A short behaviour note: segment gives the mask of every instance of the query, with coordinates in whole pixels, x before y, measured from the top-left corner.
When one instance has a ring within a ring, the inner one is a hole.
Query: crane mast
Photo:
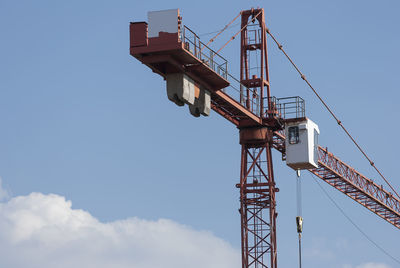
[[[206,107],[210,108],[235,125],[239,129],[241,150],[240,180],[236,185],[240,192],[241,243],[242,255],[242,267],[277,268],[276,205],[275,194],[280,190],[276,187],[272,159],[272,148],[281,152],[284,160],[286,153],[284,127],[286,122],[305,119],[303,101],[300,97],[278,99],[271,96],[268,69],[267,40],[266,36],[268,31],[265,23],[264,8],[241,11],[240,64],[240,81],[235,79],[229,74],[227,60],[203,43],[193,31],[183,24],[179,12],[168,11],[169,21],[158,21],[153,18],[150,25],[146,22],[134,22],[130,24],[130,54],[167,81],[168,98],[180,106],[188,104],[193,115],[208,115]],[[393,225],[400,229],[400,201],[394,195],[346,164],[322,146],[318,146],[316,152],[318,167],[309,169],[310,172]],[[295,103],[295,114],[288,115],[285,102]],[[229,89],[235,81],[239,86],[238,94]],[[178,83],[182,88],[177,88]]]
[[[278,190],[275,184],[272,157],[273,131],[282,129],[283,127],[276,116],[277,112],[270,95],[267,53],[266,29],[263,9],[254,9],[241,12],[241,29],[240,94],[240,102],[249,110],[259,116],[264,123],[261,126],[243,119],[239,124],[241,151],[241,161],[240,182],[237,186],[240,190],[240,199],[242,268],[253,267],[277,267],[276,230],[276,203],[275,194]]]

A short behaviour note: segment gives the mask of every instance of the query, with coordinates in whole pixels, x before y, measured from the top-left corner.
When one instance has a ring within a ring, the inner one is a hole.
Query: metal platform
[[[165,75],[172,73],[183,72],[212,92],[217,91],[230,85],[227,79],[227,62],[224,58],[202,43],[197,35],[184,25],[182,33],[172,33],[160,32],[158,37],[147,37],[148,27],[146,22],[134,22],[130,24],[130,54],[157,73],[165,78]]]

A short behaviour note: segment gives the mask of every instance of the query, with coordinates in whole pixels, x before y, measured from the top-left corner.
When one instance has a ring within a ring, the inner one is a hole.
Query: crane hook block
[[[297,228],[297,232],[300,234],[302,233],[303,223],[303,218],[301,216],[297,216],[296,219]]]

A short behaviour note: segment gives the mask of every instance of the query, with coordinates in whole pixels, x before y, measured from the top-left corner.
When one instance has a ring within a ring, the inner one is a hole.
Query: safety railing
[[[292,97],[278,98],[276,100],[276,106],[279,113],[281,117],[285,119],[300,118],[305,117],[305,100],[298,96],[294,96],[296,97]]]
[[[254,114],[261,117],[266,117],[266,110],[277,110],[279,116],[285,119],[305,117],[305,104],[303,99],[297,96],[295,97],[280,98],[270,97],[270,100],[266,97],[261,98],[257,90],[244,86],[240,81],[227,72],[227,60],[206,45],[200,41],[200,37],[188,27],[184,25],[181,38],[183,40],[186,51],[187,50],[211,69],[222,77],[229,81],[230,85],[222,90],[231,97],[237,101]],[[256,31],[250,36],[248,37],[250,43],[255,42],[260,38],[260,33]],[[263,111],[261,111],[261,105],[262,103]]]
[[[185,25],[183,29],[183,34],[182,38],[184,42],[185,48],[187,50],[200,60],[215,72],[227,80],[228,71],[227,73],[227,60],[218,54],[202,42],[200,40],[199,36],[197,35],[190,29]]]
[[[277,98],[274,96],[270,97],[266,97],[260,98],[258,91],[252,88],[248,88],[243,85],[240,81],[230,74],[227,74],[230,85],[222,90],[224,92],[232,98],[240,103],[244,107],[256,115],[263,118],[267,117],[267,111],[276,111],[278,117],[285,119],[301,118],[305,117],[305,100],[298,96],[291,97]],[[261,103],[262,105],[263,111],[261,111]]]
[[[221,90],[224,92],[243,106],[256,115],[260,117],[260,97],[257,91],[251,88],[246,87],[237,79],[231,74],[227,73],[227,79],[231,85]]]
[[[258,91],[252,88],[248,88],[243,85],[240,81],[230,74],[227,74],[230,85],[222,90],[231,97],[237,101],[250,111],[256,115],[262,117],[267,117],[267,111],[277,111],[277,116],[278,116],[284,119],[302,118],[305,117],[305,100],[298,96],[291,97],[277,98],[275,96],[267,97],[260,98]],[[261,111],[261,103],[263,108],[263,111]]]

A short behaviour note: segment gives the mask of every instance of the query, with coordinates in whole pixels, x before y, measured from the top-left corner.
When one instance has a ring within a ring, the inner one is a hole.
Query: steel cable
[[[224,30],[233,28],[234,27],[240,24],[240,22],[239,22],[237,23],[236,23],[228,27],[218,30],[217,30],[210,32],[198,34],[199,37],[205,36],[213,34],[218,33],[224,29]],[[215,41],[214,39],[213,41]]]
[[[378,244],[370,237],[353,221],[344,211],[337,203],[328,193],[322,186],[313,174],[311,173],[313,179],[328,198],[342,214],[359,232],[377,248],[386,255],[396,262],[400,264],[400,260],[395,257],[388,252]]]
[[[222,29],[218,32],[218,34],[211,38],[206,45],[207,47],[210,43],[214,42],[217,37],[223,32],[227,29],[228,29],[231,24],[243,13],[239,12],[239,14],[231,21]],[[231,27],[235,26],[236,25],[232,25]]]
[[[296,187],[297,207],[297,214],[296,221],[297,225],[300,224],[302,225],[302,201],[301,182],[301,175],[300,170],[297,170],[296,173],[297,173],[296,180]],[[299,230],[299,226],[297,226],[298,238],[299,250],[298,255],[299,253],[299,268],[302,268],[302,249],[301,244],[302,230],[302,226],[300,226],[301,229]],[[297,222],[298,220],[299,217],[301,220],[301,222]]]
[[[300,70],[283,48],[282,44],[279,43],[275,37],[270,31],[267,27],[266,30],[267,34],[269,34],[278,47],[296,70],[300,75],[301,78],[306,82],[309,87],[325,107],[336,121],[338,125],[342,128],[347,135],[352,141],[368,161],[370,164],[377,172],[380,176],[393,191],[400,199],[400,196],[394,188],[385,177],[380,170],[376,167],[374,163],[365,152],[361,147],[355,140],[349,132],[343,125],[342,123],[322,98]]]

